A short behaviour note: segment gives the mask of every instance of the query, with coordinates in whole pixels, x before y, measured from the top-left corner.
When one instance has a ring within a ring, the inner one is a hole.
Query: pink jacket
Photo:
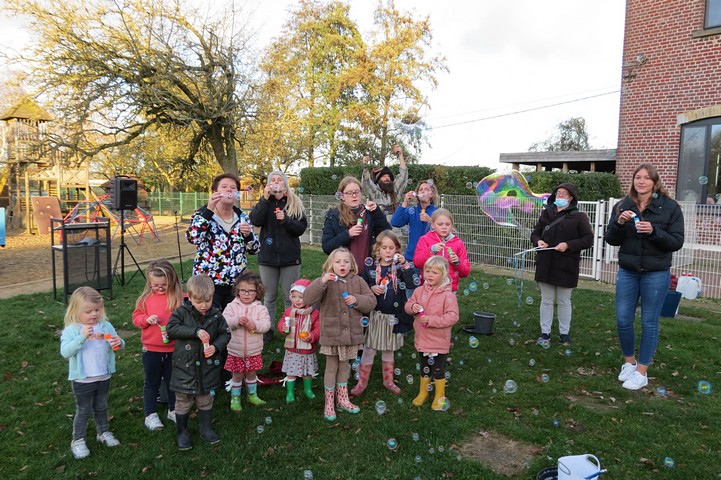
[[[235,298],[231,303],[226,306],[223,315],[231,331],[231,339],[227,346],[228,353],[236,357],[243,358],[262,354],[263,344],[263,334],[271,329],[271,323],[268,310],[261,302],[257,300],[248,305],[242,303],[239,298]],[[243,316],[255,322],[256,330],[252,333],[247,329],[238,323]]]
[[[418,240],[414,255],[413,262],[416,267],[420,269],[422,275],[424,263],[433,255],[438,255],[442,256],[448,260],[449,256],[447,250],[449,247],[459,257],[460,265],[454,265],[449,262],[449,273],[452,283],[452,291],[458,291],[459,278],[465,278],[470,274],[471,268],[465,245],[459,237],[455,236],[450,240],[446,242],[446,249],[439,252],[431,252],[431,246],[442,241],[440,237],[433,231],[429,231]]]
[[[144,311],[137,308],[133,311],[132,318],[133,324],[137,327],[141,329],[141,341],[144,349],[153,352],[171,353],[174,351],[175,341],[171,340],[167,343],[162,343],[162,336],[160,326],[167,326],[172,311],[167,310],[167,296],[153,293],[146,300],[144,306]],[[158,325],[149,325],[146,320],[150,315],[158,315]]]
[[[415,347],[418,352],[444,354],[449,352],[452,326],[459,321],[459,309],[457,299],[451,288],[450,282],[434,288],[425,283],[416,289],[405,305],[406,312],[413,315],[412,308],[415,303],[420,304],[424,309],[424,314],[428,321],[427,327],[422,326],[418,315],[415,315],[414,323],[415,337]]]

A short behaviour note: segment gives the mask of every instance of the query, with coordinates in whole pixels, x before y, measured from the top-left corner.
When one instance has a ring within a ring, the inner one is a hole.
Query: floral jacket
[[[249,223],[251,222],[239,207],[233,207],[238,219],[228,234],[213,218],[214,213],[205,206],[194,213],[186,233],[186,239],[191,243],[197,246],[197,253],[193,267],[192,275],[204,275],[210,277],[215,285],[232,286],[235,280],[245,269],[247,265],[247,254],[256,254],[261,246],[259,240],[253,229],[247,238],[242,235],[240,228],[242,222]]]

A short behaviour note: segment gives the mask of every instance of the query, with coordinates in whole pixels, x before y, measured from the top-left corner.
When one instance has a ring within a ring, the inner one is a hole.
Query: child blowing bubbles
[[[61,336],[61,355],[69,361],[69,378],[76,402],[76,410],[73,422],[73,438],[71,449],[73,456],[78,459],[87,457],[90,453],[85,440],[89,416],[93,414],[96,426],[96,440],[110,447],[118,446],[120,443],[109,430],[108,411],[108,398],[111,376],[115,371],[115,357],[114,350],[124,347],[125,343],[117,334],[114,328],[107,320],[102,295],[90,287],[80,287],[73,292],[67,308],[64,321],[65,327]]]
[[[141,329],[142,357],[145,378],[143,393],[145,425],[149,430],[158,430],[163,428],[157,412],[156,402],[161,384],[165,386],[169,385],[172,371],[172,354],[175,342],[169,340],[166,329],[171,314],[182,302],[182,287],[175,270],[167,260],[155,260],[147,269],[145,289],[138,299],[132,317],[134,325]],[[168,401],[168,419],[174,420],[175,397],[172,392],[166,392]]]
[[[179,450],[187,450],[193,447],[187,425],[193,403],[197,404],[201,438],[211,443],[219,443],[219,438],[211,426],[214,393],[221,383],[220,353],[226,346],[230,339],[227,324],[219,309],[212,305],[214,289],[213,281],[209,277],[198,275],[190,278],[187,282],[187,289],[191,305],[184,304],[177,308],[172,314],[167,327],[168,338],[176,340],[173,356],[173,368],[170,387],[176,394],[176,404],[177,442]]]
[[[334,421],[336,417],[335,412],[335,396],[337,392],[337,404],[340,409],[349,413],[357,413],[361,410],[349,400],[347,386],[350,369],[349,360],[355,358],[359,347],[363,342],[363,331],[360,318],[375,308],[376,299],[365,281],[357,275],[357,265],[349,250],[342,247],[334,250],[323,265],[324,274],[309,285],[304,292],[303,298],[305,305],[321,304],[320,341],[320,353],[326,355],[326,367],[324,376],[325,394],[325,402],[324,413],[326,420]]]
[[[245,271],[238,278],[233,290],[235,298],[225,309],[223,314],[231,331],[231,339],[228,345],[228,356],[224,367],[227,371],[232,372],[231,387],[231,410],[236,412],[241,411],[240,397],[243,380],[245,380],[248,396],[248,403],[258,406],[266,403],[257,396],[257,372],[263,365],[261,353],[263,348],[263,334],[271,329],[271,323],[268,310],[263,304],[264,289],[259,276],[253,272]]]
[[[419,394],[413,401],[413,405],[422,406],[428,398],[428,390],[431,374],[434,378],[435,390],[435,396],[432,405],[432,410],[443,410],[443,406],[439,400],[445,397],[445,365],[450,346],[451,327],[459,321],[459,310],[456,296],[452,293],[448,271],[448,262],[440,256],[433,256],[424,264],[424,284],[415,290],[405,307],[406,312],[415,315],[414,327],[415,331],[415,348],[421,355],[421,377]]]
[[[312,388],[312,376],[318,372],[318,363],[316,354],[317,344],[320,337],[320,329],[319,312],[312,307],[305,304],[303,294],[310,281],[305,279],[300,279],[293,283],[290,289],[290,298],[292,306],[286,310],[277,325],[278,331],[285,336],[285,353],[282,370],[287,375],[286,386],[287,392],[286,399],[287,403],[295,402],[295,383],[297,377],[303,377],[304,392],[307,398],[311,399],[315,398]]]

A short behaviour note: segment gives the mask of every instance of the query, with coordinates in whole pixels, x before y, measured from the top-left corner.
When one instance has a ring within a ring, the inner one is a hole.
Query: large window
[[[676,188],[676,200],[689,201],[704,204],[721,204],[721,116],[684,125],[681,132],[681,147]]]
[[[708,29],[721,26],[721,0],[706,0],[706,4],[705,19],[704,28]]]

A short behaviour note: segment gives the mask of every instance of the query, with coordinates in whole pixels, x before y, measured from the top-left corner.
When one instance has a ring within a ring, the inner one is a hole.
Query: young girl
[[[365,344],[360,364],[358,384],[351,391],[352,396],[360,396],[366,388],[376,351],[381,351],[383,382],[383,386],[395,394],[400,394],[401,390],[394,382],[394,352],[403,346],[403,335],[412,329],[413,318],[405,312],[406,295],[404,290],[413,286],[413,277],[414,271],[407,260],[400,254],[401,246],[397,237],[392,231],[383,231],[378,236],[372,254],[375,261],[375,269],[366,268],[362,276],[369,285],[377,300],[376,308],[371,312],[365,336]]]
[[[311,306],[305,304],[303,297],[304,292],[310,281],[303,279],[299,279],[290,286],[290,298],[292,306],[286,310],[277,325],[278,331],[285,336],[285,353],[282,370],[287,375],[286,386],[287,391],[286,400],[288,404],[295,401],[295,384],[297,376],[303,377],[303,384],[306,397],[310,399],[315,398],[312,388],[312,376],[318,372],[318,363],[316,353],[320,332],[319,312]]]
[[[359,347],[363,342],[363,328],[360,319],[376,307],[376,299],[366,282],[357,275],[357,265],[349,250],[343,247],[332,251],[323,266],[323,275],[308,286],[303,295],[303,301],[307,305],[321,304],[320,353],[326,355],[326,367],[324,376],[325,396],[324,414],[327,421],[335,421],[335,396],[337,392],[337,404],[340,409],[349,413],[358,413],[361,409],[349,401],[347,383],[350,371],[349,360],[356,357]]]
[[[242,411],[240,397],[243,380],[245,380],[249,403],[258,406],[266,403],[257,396],[257,370],[261,369],[263,365],[261,353],[263,348],[263,334],[271,329],[271,323],[268,310],[263,304],[264,290],[260,277],[256,273],[245,270],[238,278],[233,290],[235,298],[225,309],[223,314],[231,331],[231,339],[228,345],[228,354],[224,369],[232,373],[231,386],[231,410],[235,412]]]
[[[471,267],[464,243],[453,232],[453,215],[447,210],[442,208],[436,210],[431,217],[431,230],[419,239],[413,259],[415,266],[423,271],[424,264],[431,256],[439,256],[447,259],[449,264],[449,274],[454,292],[458,290],[459,279],[467,277],[470,273]]]
[[[428,398],[428,389],[432,375],[435,386],[435,395],[432,405],[432,410],[444,410],[440,400],[445,397],[445,365],[450,346],[451,327],[459,321],[459,310],[456,296],[452,292],[448,275],[448,261],[440,256],[433,256],[424,264],[424,284],[415,290],[405,307],[407,313],[415,315],[414,325],[415,333],[415,347],[421,358],[420,394],[411,402],[417,406],[422,406]]]
[[[172,370],[172,356],[175,342],[168,338],[166,328],[171,314],[182,302],[182,287],[176,272],[167,260],[161,259],[151,263],[146,272],[146,285],[144,291],[137,300],[132,319],[135,326],[141,329],[142,357],[145,378],[143,391],[145,426],[150,430],[162,429],[163,425],[158,416],[156,403],[161,383],[166,391],[168,406],[167,418],[173,422],[175,418],[175,394],[168,389]]]
[[[77,459],[86,458],[90,453],[85,440],[89,416],[93,414],[96,426],[96,440],[112,448],[121,444],[109,430],[108,411],[108,396],[111,376],[115,371],[115,351],[125,346],[124,340],[120,338],[106,316],[103,299],[100,293],[90,287],[80,287],[73,292],[67,308],[64,321],[65,327],[61,336],[61,355],[69,361],[69,378],[76,402],[76,411],[73,423],[73,439],[71,445],[72,454]]]

